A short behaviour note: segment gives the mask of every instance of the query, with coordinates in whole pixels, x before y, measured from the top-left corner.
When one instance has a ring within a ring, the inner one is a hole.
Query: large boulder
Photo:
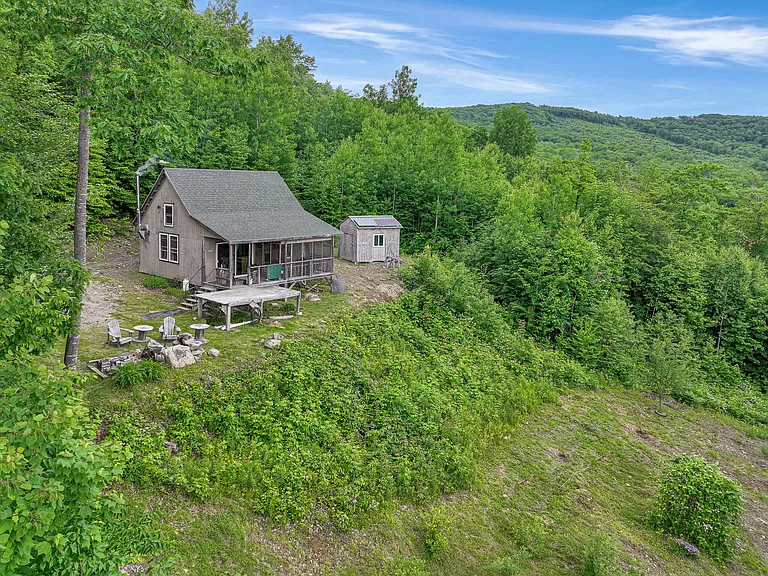
[[[164,349],[164,353],[167,363],[171,365],[172,368],[176,369],[185,367],[195,363],[195,359],[189,347],[182,345],[176,345]]]
[[[346,283],[344,278],[337,276],[333,276],[330,283],[331,285],[331,292],[338,294],[346,292]]]
[[[162,353],[164,346],[162,343],[160,343],[153,339],[149,338],[146,343],[145,350],[152,354]]]
[[[193,340],[188,340],[184,343],[193,351],[197,351],[203,349],[203,342],[198,340],[192,339]]]
[[[194,341],[194,337],[191,334],[187,333],[182,333],[178,335],[177,340],[179,344],[181,344],[189,346],[192,341]]]

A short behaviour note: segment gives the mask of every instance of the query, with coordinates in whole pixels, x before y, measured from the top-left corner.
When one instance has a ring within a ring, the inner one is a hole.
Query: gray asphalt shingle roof
[[[340,231],[304,210],[280,175],[273,171],[209,170],[203,169],[165,168],[164,173],[173,186],[190,215],[222,238],[230,242],[254,242],[314,237],[328,237],[341,235]]]

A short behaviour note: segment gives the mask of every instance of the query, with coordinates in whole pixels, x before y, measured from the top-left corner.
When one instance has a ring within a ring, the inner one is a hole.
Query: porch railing
[[[287,263],[255,266],[250,266],[250,272],[251,282],[255,284],[271,281],[288,280],[299,280],[328,275],[333,272],[333,257],[305,260]]]
[[[215,270],[215,276],[216,284],[222,286],[228,286],[229,284],[230,272],[229,268],[225,268],[217,267]]]

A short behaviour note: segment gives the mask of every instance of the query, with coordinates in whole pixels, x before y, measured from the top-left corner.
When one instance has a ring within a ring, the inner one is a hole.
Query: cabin
[[[137,216],[141,240],[140,253],[140,272],[181,281],[187,280],[190,286],[215,286],[220,289],[253,284],[288,284],[333,276],[333,244],[340,231],[304,210],[280,175],[273,171],[255,171],[164,168],[141,207]]]
[[[384,262],[390,259],[399,259],[401,225],[392,215],[380,215],[378,216],[349,216],[339,225],[342,235],[339,242],[339,254],[341,258],[356,263]]]

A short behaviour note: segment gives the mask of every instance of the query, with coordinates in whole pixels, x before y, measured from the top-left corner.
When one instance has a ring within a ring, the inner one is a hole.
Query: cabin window
[[[383,247],[384,245],[384,234],[374,234],[373,241],[373,246],[376,247]]]
[[[172,234],[159,233],[159,260],[178,264],[178,235]]]
[[[164,227],[174,227],[174,205],[165,203],[163,212],[164,214]]]

